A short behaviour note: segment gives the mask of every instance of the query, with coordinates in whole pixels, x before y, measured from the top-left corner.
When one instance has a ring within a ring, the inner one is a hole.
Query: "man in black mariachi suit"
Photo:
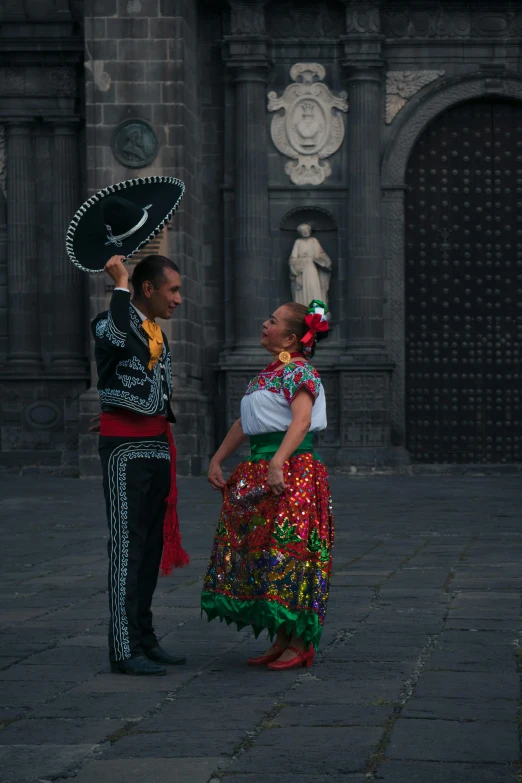
[[[158,664],[178,664],[186,662],[184,657],[171,655],[159,646],[152,624],[151,602],[156,585],[163,547],[163,525],[171,481],[169,439],[166,434],[147,434],[151,424],[174,421],[170,400],[172,390],[170,354],[167,341],[154,319],[158,317],[168,319],[181,303],[179,270],[173,261],[161,256],[148,256],[136,266],[133,275],[134,296],[131,303],[127,273],[122,256],[113,256],[103,268],[115,284],[109,310],[98,315],[92,323],[98,378],[98,389],[102,411],[99,446],[109,527],[109,597],[110,609],[109,654],[112,671],[137,675],[166,675],[166,669]]]

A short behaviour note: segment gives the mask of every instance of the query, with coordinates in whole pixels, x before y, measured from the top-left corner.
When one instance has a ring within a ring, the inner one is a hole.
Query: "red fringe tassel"
[[[167,508],[164,520],[163,536],[164,540],[162,557],[160,565],[160,572],[163,577],[170,574],[174,568],[180,568],[190,563],[190,558],[182,545],[177,507],[177,499],[176,448],[171,428],[168,423],[167,434],[169,444],[171,475],[171,485],[169,495],[167,499]]]

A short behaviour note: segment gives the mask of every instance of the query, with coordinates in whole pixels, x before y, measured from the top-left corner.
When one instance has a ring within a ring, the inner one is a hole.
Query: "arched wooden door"
[[[502,102],[476,101],[455,106],[435,120],[420,137],[411,156],[407,173],[405,286],[406,306],[406,395],[407,445],[414,462],[445,463],[508,463],[521,461],[522,391],[521,387],[522,321],[522,105]]]

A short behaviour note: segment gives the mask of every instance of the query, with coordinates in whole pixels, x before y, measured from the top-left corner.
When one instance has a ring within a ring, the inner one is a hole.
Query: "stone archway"
[[[457,78],[433,83],[417,94],[399,114],[383,158],[381,180],[383,193],[382,216],[383,256],[385,268],[387,291],[387,312],[385,322],[385,336],[391,358],[395,365],[392,379],[391,402],[391,420],[392,438],[395,445],[404,446],[406,442],[405,389],[405,287],[404,283],[405,245],[405,228],[404,197],[406,185],[406,173],[408,162],[417,141],[426,127],[445,111],[460,103],[485,98],[522,102],[522,80],[511,74],[503,78],[491,78],[489,74],[480,73],[472,77]]]

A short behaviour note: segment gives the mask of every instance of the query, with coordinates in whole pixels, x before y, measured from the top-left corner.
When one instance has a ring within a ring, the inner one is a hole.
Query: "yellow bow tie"
[[[160,358],[163,350],[163,337],[161,329],[155,322],[149,319],[147,319],[142,322],[142,326],[148,337],[150,355],[150,359],[148,365],[149,370],[153,368]]]

